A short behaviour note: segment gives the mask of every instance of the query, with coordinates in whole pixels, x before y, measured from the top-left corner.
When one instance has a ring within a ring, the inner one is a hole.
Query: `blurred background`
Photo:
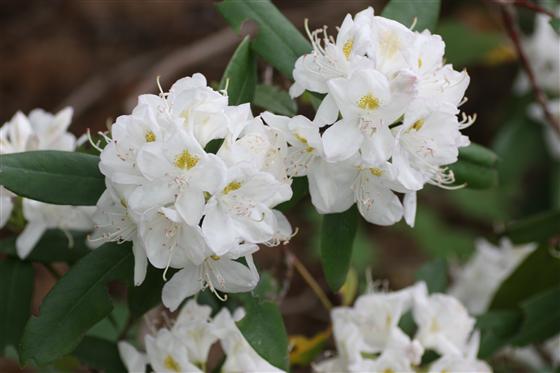
[[[210,82],[218,82],[233,51],[242,38],[231,31],[210,0],[160,1],[2,1],[0,6],[0,119],[5,123],[18,109],[26,113],[38,106],[50,112],[68,106],[74,106],[74,117],[71,131],[79,136],[89,128],[94,132],[104,130],[119,115],[129,113],[140,93],[157,92],[156,77],[160,76],[164,91],[178,78],[198,72],[204,73]],[[442,35],[447,44],[446,59],[458,69],[467,68],[471,78],[467,102],[462,108],[466,113],[479,115],[477,122],[464,132],[475,142],[493,149],[500,157],[499,166],[500,186],[484,191],[468,190],[446,191],[428,187],[419,194],[419,208],[414,230],[401,223],[389,228],[361,224],[354,248],[353,269],[361,280],[369,269],[374,280],[387,280],[390,288],[397,289],[415,282],[415,272],[427,261],[434,258],[446,258],[458,263],[472,253],[477,236],[492,239],[505,221],[548,209],[558,201],[558,174],[549,171],[555,166],[544,145],[542,124],[534,122],[525,115],[526,106],[532,97],[513,94],[519,70],[515,52],[503,28],[497,4],[482,0],[443,0],[439,27],[435,32]],[[296,272],[292,276],[285,262],[282,248],[263,248],[256,257],[258,267],[277,280],[275,285],[288,290],[281,306],[290,334],[314,335],[328,324],[328,314]],[[372,5],[379,15],[386,1],[340,0],[274,1],[283,13],[302,31],[306,16],[312,29],[327,25],[332,30],[341,23],[346,13],[354,13]],[[294,237],[287,248],[301,259],[320,284],[326,289],[318,257],[320,218],[307,199],[289,212],[289,219],[302,233]],[[38,274],[33,313],[55,281],[45,269],[37,268]],[[286,90],[290,85],[261,61],[259,67],[261,82],[273,82]],[[531,34],[533,13],[518,8],[524,33]],[[299,112],[312,115],[312,108],[306,102],[298,102]],[[2,362],[0,371],[7,371],[10,363]],[[336,302],[337,294],[329,294]]]

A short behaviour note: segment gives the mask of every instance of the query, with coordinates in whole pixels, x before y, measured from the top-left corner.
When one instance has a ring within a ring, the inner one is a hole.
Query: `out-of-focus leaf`
[[[301,335],[290,336],[289,341],[291,348],[289,357],[291,364],[303,366],[307,366],[322,352],[325,345],[332,333],[332,329],[328,329],[318,333],[311,338]]]
[[[257,72],[256,59],[251,49],[249,37],[247,35],[238,46],[227,66],[220,83],[220,89],[227,89],[229,105],[238,105],[244,103],[251,102],[255,94],[255,90],[257,79]]]
[[[106,372],[124,372],[127,370],[123,365],[115,342],[111,342],[107,340],[95,337],[85,336],[75,350],[73,351],[72,355],[77,357],[80,361],[93,368],[103,370]]]
[[[464,214],[475,219],[489,222],[502,221],[506,219],[508,215],[506,211],[506,207],[503,204],[503,199],[497,197],[498,193],[496,189],[476,190],[475,189],[461,188],[462,189],[447,191],[442,191],[462,212]]]
[[[358,220],[357,208],[354,206],[345,212],[333,214],[324,214],[321,229],[321,259],[326,279],[328,284],[333,291],[338,291],[345,281],[348,271],[352,254],[353,243],[357,228]]]
[[[560,35],[560,19],[556,18],[551,18],[549,22],[553,29]]]
[[[98,199],[105,189],[105,179],[98,169],[99,157],[87,154],[72,152],[45,150],[0,155],[0,185],[21,196],[28,198],[53,204],[70,205],[95,205]]]
[[[560,260],[551,254],[547,245],[541,245],[524,260],[508,278],[504,281],[496,292],[489,308],[491,310],[505,309],[512,308],[516,306],[529,297],[542,291],[560,285]]]
[[[161,303],[161,292],[165,282],[163,278],[163,271],[152,266],[148,266],[146,277],[143,283],[139,286],[130,286],[128,294],[128,303],[130,312],[132,319],[136,319],[140,317],[157,305]]]
[[[249,297],[244,297],[244,306],[246,313],[245,317],[237,323],[238,326],[245,338],[260,356],[276,367],[287,371],[289,366],[288,347],[288,338],[282,317],[277,305],[269,301],[261,301],[257,298]]]
[[[288,78],[292,79],[292,72],[296,59],[300,56],[311,51],[311,45],[286,17],[268,0],[249,0],[245,1],[225,0],[217,5],[218,9],[232,28],[239,32],[243,23],[250,20],[256,22],[258,26],[257,34],[252,43],[252,49]]]
[[[560,287],[557,287],[531,297],[520,306],[524,315],[524,319],[520,329],[513,339],[511,343],[518,346],[522,346],[543,341],[560,333]]]
[[[297,103],[290,97],[288,93],[275,86],[260,84],[256,86],[255,96],[253,100],[253,104],[266,110],[279,115],[294,116],[297,112]]]
[[[0,262],[0,356],[2,356],[6,346],[11,345],[17,348],[26,322],[30,314],[31,300],[34,284],[34,271],[31,264],[14,259],[7,259]]]
[[[506,43],[504,36],[496,32],[478,32],[455,20],[451,21],[443,21],[437,28],[437,34],[441,35],[446,44],[445,57],[448,62],[458,66],[464,66],[475,63],[481,62],[488,57],[490,53]]]
[[[481,340],[479,350],[478,357],[485,360],[510,341],[517,331],[522,321],[522,313],[516,309],[510,310],[500,310],[490,311],[478,317],[476,326],[481,332]]]
[[[292,182],[292,186],[293,194],[291,199],[277,206],[276,209],[277,209],[283,212],[287,212],[299,203],[303,199],[308,195],[308,184],[307,177],[295,177]]]
[[[495,165],[498,159],[497,155],[492,151],[478,144],[473,143],[468,146],[459,149],[459,157],[463,160],[482,166],[491,167]]]
[[[433,31],[436,27],[440,10],[440,0],[424,0],[420,1],[400,0],[391,0],[385,8],[383,9],[382,16],[388,18],[398,21],[407,27],[409,27],[414,23],[414,19],[417,18],[415,29],[421,31],[428,29]]]
[[[458,162],[449,166],[449,168],[453,171],[455,178],[455,182],[458,186],[464,184],[466,188],[479,189],[483,189],[495,187],[498,183],[498,174],[496,169],[484,166],[464,160],[460,156]]]
[[[539,214],[507,225],[502,233],[502,235],[510,238],[512,242],[517,243],[540,242],[546,242],[550,237],[560,235],[560,210],[556,211],[551,211]]]
[[[350,267],[346,280],[341,288],[339,292],[342,297],[342,305],[345,306],[351,305],[356,296],[358,289],[358,275],[354,268]]]
[[[66,234],[60,230],[47,230],[29,255],[24,259],[30,261],[34,261],[46,263],[55,262],[75,262],[85,255],[91,251],[86,245],[87,234],[83,232],[72,232],[73,247],[69,247],[70,243]],[[17,253],[15,243],[17,237],[11,237],[0,240],[0,252],[7,254],[11,256],[17,257]]]
[[[20,358],[22,362],[27,363],[32,361],[38,365],[43,365],[54,361],[60,357],[70,353],[80,342],[87,330],[109,314],[113,308],[112,302],[105,288],[106,282],[117,279],[131,279],[133,268],[133,256],[130,244],[105,244],[84,257],[79,261],[61,278],[43,301],[38,317],[31,317],[25,328],[20,350]]]
[[[430,293],[443,293],[446,291],[448,283],[448,277],[447,273],[448,269],[447,262],[444,258],[437,258],[425,264],[417,271],[416,276],[417,281],[424,281],[426,284]]]

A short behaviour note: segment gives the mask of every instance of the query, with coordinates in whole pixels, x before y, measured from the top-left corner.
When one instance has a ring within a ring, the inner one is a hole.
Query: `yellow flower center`
[[[191,169],[196,166],[200,159],[196,156],[192,155],[189,151],[185,149],[181,154],[176,157],[175,162],[176,167],[177,167],[181,169]]]
[[[353,40],[349,40],[345,42],[342,49],[344,55],[346,59],[349,59],[349,57],[352,51],[353,47]]]
[[[423,62],[422,58],[418,58],[418,68],[422,68],[423,64]]]
[[[227,185],[224,187],[223,192],[225,194],[227,194],[233,191],[240,189],[241,185],[241,183],[234,181],[232,182],[231,182]]]
[[[378,108],[379,106],[379,100],[371,94],[367,94],[367,95],[362,96],[358,102],[358,106],[360,109],[367,110],[374,110]]]
[[[383,370],[383,373],[395,373],[395,372],[394,370],[390,368],[385,368],[387,369]]]
[[[436,319],[433,319],[430,327],[430,331],[434,333],[435,333],[439,332],[440,328],[439,324]]]
[[[310,146],[309,145],[308,140],[304,137],[296,133],[295,135],[294,135],[297,140],[303,144],[306,145],[306,152],[311,153],[309,152],[313,152],[314,148]]]
[[[181,368],[179,363],[170,355],[167,355],[164,360],[164,366],[171,371],[180,373],[181,372]]]
[[[220,258],[220,256],[215,255],[211,255],[210,258],[215,261],[219,260]]]
[[[147,131],[145,135],[145,138],[146,142],[154,142],[156,140],[156,136],[154,132],[152,131]]]
[[[375,176],[381,176],[383,174],[383,170],[379,168],[375,167],[369,169],[370,173]]]
[[[411,128],[417,131],[419,131],[423,126],[425,122],[425,120],[421,119],[419,120],[418,120],[413,124]]]

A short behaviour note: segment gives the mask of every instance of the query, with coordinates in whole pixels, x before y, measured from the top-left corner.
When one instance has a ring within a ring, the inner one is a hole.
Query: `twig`
[[[502,5],[500,9],[505,28],[509,36],[513,43],[519,58],[531,85],[534,96],[542,109],[545,117],[554,130],[560,135],[560,124],[548,109],[546,97],[545,95],[537,83],[534,73],[526,55],[522,47],[517,26],[514,21],[513,13],[511,7],[507,5]]]
[[[559,18],[555,13],[533,2],[526,0],[493,0],[502,5],[513,5],[521,8],[525,8],[537,13],[543,14],[548,16],[552,18]]]
[[[311,274],[304,265],[293,253],[286,249],[286,255],[288,256],[288,260],[292,262],[294,267],[302,277],[307,284],[315,294],[321,302],[324,308],[329,311],[334,307],[320,286],[315,280]]]

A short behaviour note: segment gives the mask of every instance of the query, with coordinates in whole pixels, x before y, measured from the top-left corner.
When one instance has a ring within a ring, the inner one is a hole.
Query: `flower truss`
[[[74,151],[77,143],[76,138],[66,130],[70,125],[73,112],[72,108],[67,107],[54,115],[39,109],[35,109],[27,116],[20,112],[16,113],[9,122],[5,123],[0,129],[0,154],[6,154],[37,150],[51,150]],[[96,208],[83,206],[67,206],[53,205],[23,198],[22,203],[23,216],[27,223],[24,229],[16,240],[17,253],[21,259],[27,257],[47,229],[59,228],[67,232],[71,230],[90,231],[93,227],[91,216]],[[5,226],[14,208],[15,194],[0,186],[0,228]]]
[[[364,218],[373,224],[392,225],[404,217],[408,224],[413,225],[416,211],[416,193],[427,183],[449,188],[454,182],[454,175],[446,166],[457,161],[458,148],[469,145],[469,139],[459,132],[474,122],[474,118],[461,114],[458,108],[465,100],[464,94],[469,82],[467,71],[457,72],[448,64],[444,64],[445,45],[440,36],[431,34],[428,30],[415,32],[394,21],[374,15],[373,9],[369,8],[352,17],[348,14],[339,29],[335,39],[327,35],[326,28],[308,32],[314,51],[297,59],[293,73],[295,82],[289,91],[294,98],[306,91],[324,95],[313,122],[302,117],[289,118],[266,114],[262,117],[268,124],[284,133],[288,140],[288,176],[308,176],[312,203],[320,213],[333,213],[345,211],[355,203]]]
[[[111,137],[101,153],[100,169],[106,177],[107,189],[98,201],[95,219],[96,228],[91,241],[132,241],[135,260],[134,283],[139,286],[144,279],[148,262],[156,268],[165,269],[164,276],[170,267],[178,270],[164,286],[162,297],[164,304],[173,311],[186,298],[207,287],[219,296],[218,292],[245,292],[255,288],[259,278],[251,255],[258,250],[257,244],[274,245],[290,238],[292,229],[286,218],[273,207],[291,198],[292,192],[284,164],[286,145],[278,133],[253,117],[249,105],[228,106],[228,97],[208,87],[204,75],[196,74],[177,81],[166,94],[140,96],[138,104],[131,114],[118,117],[111,129]]]
[[[428,366],[421,368],[431,372],[453,372],[458,371],[489,372],[490,368],[476,357],[479,345],[479,332],[474,330],[475,321],[460,302],[452,296],[441,294],[428,295],[425,283],[418,283],[414,286],[395,292],[374,292],[360,296],[352,307],[337,307],[331,312],[335,339],[338,355],[322,361],[314,366],[315,372],[408,372],[420,367],[424,353],[428,350],[434,351],[439,357]],[[411,312],[416,326],[416,333],[408,335],[399,325],[401,319],[407,312]]]
[[[220,345],[227,357],[219,370],[224,373],[233,372],[283,372],[260,357],[243,336],[235,322],[244,317],[244,309],[237,309],[232,316],[228,309],[224,308],[212,319],[210,315],[212,310],[209,306],[199,305],[195,300],[191,299],[182,307],[176,320],[171,327],[154,330],[152,335],[146,335],[144,341],[146,353],[139,352],[136,348],[129,343],[124,341],[119,342],[119,352],[124,363],[129,372],[144,372],[148,363],[155,372],[206,372],[208,354],[212,345],[219,341]]]

